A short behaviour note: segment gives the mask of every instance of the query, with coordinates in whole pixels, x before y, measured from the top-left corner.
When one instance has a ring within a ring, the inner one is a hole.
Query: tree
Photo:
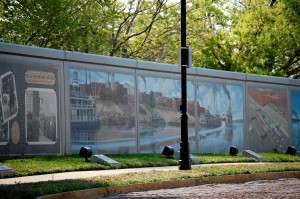
[[[234,14],[236,19],[231,27],[233,34],[230,36],[237,42],[237,48],[235,48],[235,59],[243,72],[255,73],[299,78],[300,74],[299,66],[300,56],[300,46],[299,27],[300,23],[299,16],[299,11],[300,2],[295,0],[278,1],[270,7],[269,2],[264,0],[243,0]]]
[[[62,16],[64,12],[64,2],[59,0],[44,1],[34,0],[35,1],[17,0],[13,1],[7,0],[3,0],[1,3],[2,10],[1,15],[1,41],[6,41],[14,43],[19,43],[27,45],[35,45],[45,47],[49,46],[50,42],[58,38],[56,38],[62,30],[66,28],[63,19],[67,17]]]
[[[162,6],[161,11],[158,15],[155,22],[152,27],[151,31],[143,41],[142,41],[137,37],[132,40],[133,47],[138,46],[137,51],[136,49],[135,54],[132,58],[150,61],[156,62],[169,63],[177,63],[177,50],[180,45],[179,41],[180,35],[180,13],[179,15],[180,10],[179,3],[172,3],[167,2]],[[144,19],[147,20],[147,18]]]
[[[180,45],[180,4],[169,0],[128,0],[126,4],[118,0],[30,0],[1,0],[0,5],[0,41],[90,53],[114,56],[175,64],[177,63],[177,50]],[[279,1],[269,0],[187,0],[187,44],[193,48],[193,66],[224,70],[300,78],[300,0],[283,0]]]
[[[100,25],[95,26],[95,23],[102,24],[98,22],[106,16],[100,16],[100,11],[104,12],[109,4],[109,0],[95,0],[91,1],[79,0],[34,0],[30,1],[26,0],[4,0],[0,2],[1,13],[0,11],[0,41],[29,45],[33,45],[41,47],[46,47],[60,49],[75,50],[89,52],[90,44],[94,37],[90,37]],[[97,8],[97,16],[94,15]]]
[[[115,1],[113,7],[114,11],[118,13],[119,18],[113,22],[111,30],[112,34],[112,38],[111,39],[112,43],[109,55],[130,58],[135,58],[137,54],[139,54],[142,48],[147,44],[149,36],[151,35],[153,28],[157,23],[159,19],[159,16],[163,14],[163,8],[167,0],[156,0],[152,1],[148,0],[129,0],[127,5],[123,4],[120,5],[119,1]]]
[[[187,32],[188,36],[188,44],[192,47],[193,51],[193,65],[206,68],[211,68],[225,70],[234,70],[233,64],[234,60],[232,58],[232,49],[233,42],[229,39],[230,31],[228,31],[229,23],[228,25],[230,19],[228,17],[225,13],[225,9],[223,1],[217,0],[194,0],[196,1],[191,1],[187,15],[188,17],[188,28]]]
[[[193,48],[193,65],[201,67],[219,69],[223,70],[262,74],[299,78],[300,74],[299,61],[300,63],[300,37],[300,19],[299,14],[300,2],[296,0],[290,0],[271,2],[267,0],[241,0],[237,1],[225,0],[210,0],[206,1],[200,0],[191,1],[190,12],[188,12],[188,41]]]

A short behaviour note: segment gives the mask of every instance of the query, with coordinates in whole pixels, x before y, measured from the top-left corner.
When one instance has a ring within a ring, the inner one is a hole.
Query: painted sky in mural
[[[291,103],[292,111],[292,117],[293,119],[297,119],[300,120],[300,102],[299,104],[300,100],[300,92],[298,91],[293,91],[291,92],[292,104]]]
[[[293,146],[298,150],[300,150],[300,102],[300,91],[292,91],[291,94],[291,100],[292,118],[292,130]]]
[[[200,106],[208,109],[211,113],[220,115],[228,110],[229,105],[230,106],[233,120],[239,120],[243,119],[243,90],[242,86],[236,85],[229,85],[214,83],[209,83],[205,82],[207,83],[199,83],[197,84],[198,92],[198,98]]]
[[[72,75],[73,77],[73,72],[76,71],[78,72],[78,80],[79,84],[83,84],[93,82],[107,82],[109,77],[109,75],[114,74],[115,80],[118,81],[123,84],[126,83],[133,85],[134,81],[134,79],[133,75],[122,74],[110,72],[106,72],[90,70],[86,70],[70,69],[69,72],[69,77],[70,75],[69,82],[71,86],[73,84],[73,80]]]
[[[166,145],[172,146],[175,150],[179,150],[180,130],[180,126],[181,122],[180,118],[181,112],[180,113],[181,97],[181,81],[178,79],[170,79],[160,76],[158,77],[138,76],[139,120],[140,148],[141,152],[150,153],[160,153]],[[187,85],[188,93],[188,101],[194,101],[194,88],[192,82],[188,81]],[[189,121],[189,125],[192,126],[189,130],[190,134],[194,134],[194,126],[195,118],[190,114]],[[192,148],[191,151],[196,152]]]
[[[151,91],[156,92],[162,92],[162,95],[168,97],[176,97],[181,98],[181,81],[177,79],[168,79],[157,77],[151,77],[139,76],[139,91],[140,91],[148,93]],[[187,84],[188,96],[188,100],[194,100],[194,95],[193,86],[191,81],[188,81]]]
[[[244,105],[243,88],[241,85],[233,85],[214,82],[197,82],[198,105],[198,121],[196,125],[197,133],[199,140],[198,149],[200,153],[205,153],[209,152],[218,153],[223,153],[228,151],[231,146],[237,146],[241,151],[244,147],[244,140],[243,131],[244,127],[243,122],[244,114],[243,103]]]

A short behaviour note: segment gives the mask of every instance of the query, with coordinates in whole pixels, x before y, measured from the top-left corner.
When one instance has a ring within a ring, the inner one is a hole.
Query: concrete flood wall
[[[57,50],[0,43],[0,149],[0,155],[61,154],[78,153],[81,146],[89,146],[97,153],[161,153],[165,145],[172,146],[175,150],[179,150],[180,136],[180,115],[181,93],[180,68],[175,65],[148,62]],[[199,68],[189,68],[188,73],[188,99],[189,135],[190,151],[194,153],[220,153],[229,151],[230,146],[237,146],[239,150],[248,149],[258,152],[278,151],[285,152],[288,146],[293,145],[298,151],[300,147],[300,81],[282,78],[212,70]]]

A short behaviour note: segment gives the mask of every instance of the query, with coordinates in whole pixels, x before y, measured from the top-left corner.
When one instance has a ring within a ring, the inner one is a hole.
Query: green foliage
[[[237,44],[236,55],[237,64],[241,67],[243,72],[292,77],[296,78],[299,77],[299,61],[300,59],[299,30],[300,20],[296,24],[294,18],[299,18],[299,13],[293,14],[293,10],[290,6],[299,6],[300,2],[293,1],[294,5],[286,2],[290,1],[279,1],[271,7],[269,6],[269,2],[264,0],[244,0],[237,12],[233,14],[237,17],[232,28],[234,34],[232,36],[235,40]]]
[[[95,33],[100,29],[105,27],[100,22],[104,19],[107,12],[108,0],[103,1],[99,0],[90,1],[78,0],[50,0],[46,1],[42,0],[34,0],[30,1],[24,0],[16,0],[12,1],[8,0],[4,0],[0,2],[0,7],[5,8],[0,10],[0,41],[22,44],[27,45],[32,45],[59,49],[74,50],[84,52],[93,51],[95,47],[93,42],[97,39]]]
[[[118,0],[31,0],[1,0],[0,5],[0,41],[75,51],[151,61],[177,64],[177,50],[180,45],[180,3],[168,0],[128,0],[125,4]],[[187,0],[187,44],[193,48],[193,66],[231,71],[296,78],[300,78],[300,0],[287,0],[277,1],[271,8],[269,0],[242,0],[238,1],[226,0]]]

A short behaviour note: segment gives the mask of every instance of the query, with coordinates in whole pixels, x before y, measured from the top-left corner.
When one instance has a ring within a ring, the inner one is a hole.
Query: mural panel
[[[241,151],[244,147],[244,110],[243,106],[244,104],[243,87],[240,85],[229,84],[213,82],[197,82],[197,97],[198,101],[197,106],[197,114],[198,118],[196,126],[196,130],[199,141],[199,153],[223,153],[229,151],[230,146],[236,146]]]
[[[291,94],[291,106],[292,112],[291,110],[292,116],[292,141],[293,145],[297,150],[298,152],[300,149],[300,91],[292,91]]]
[[[70,100],[71,120],[71,144],[72,152],[78,153],[78,152],[82,146],[90,146],[96,153],[132,153],[136,152],[135,116],[134,78],[133,75],[115,73],[113,72],[107,72],[78,69],[69,69]]]
[[[282,87],[274,88],[263,86],[248,85],[248,101],[249,117],[248,115],[249,123],[249,137],[250,149],[256,152],[268,152],[266,151],[273,152],[271,151],[285,152],[288,146],[290,137],[288,131],[288,110],[287,93],[287,89]]]
[[[146,76],[138,76],[138,93],[139,123],[140,152],[144,153],[161,153],[164,147],[168,145],[173,147],[175,151],[179,150],[181,126],[181,118],[180,120],[181,113],[180,109],[181,101],[181,81],[177,79],[171,79],[166,76],[154,77]],[[189,105],[193,107],[191,102],[194,98],[194,91],[192,83],[188,80],[188,93]],[[194,129],[195,119],[193,115],[189,115],[189,136],[193,136],[195,131]],[[190,150],[194,152],[194,149]]]
[[[10,71],[0,76],[0,128],[0,144],[4,144],[8,143],[9,135],[9,121],[16,117],[18,113],[18,104],[16,87],[14,74]]]
[[[60,153],[60,135],[58,131],[60,124],[59,120],[60,116],[58,113],[59,96],[58,75],[59,62],[43,62],[41,65],[41,60],[33,60],[19,59],[15,57],[11,59],[7,58],[5,62],[1,63],[0,86],[0,153],[4,154],[8,152],[12,154],[56,154]]]
[[[0,98],[2,113],[3,123],[5,123],[17,116],[18,110],[17,94],[16,91],[15,78],[12,72],[10,71],[0,76],[0,83],[1,89]]]
[[[53,89],[31,88],[27,88],[25,92],[25,96],[26,112],[25,116],[26,120],[26,137],[29,144],[47,144],[55,143],[57,139],[57,109],[53,107],[57,107],[57,103],[56,101],[57,97],[55,92]]]

